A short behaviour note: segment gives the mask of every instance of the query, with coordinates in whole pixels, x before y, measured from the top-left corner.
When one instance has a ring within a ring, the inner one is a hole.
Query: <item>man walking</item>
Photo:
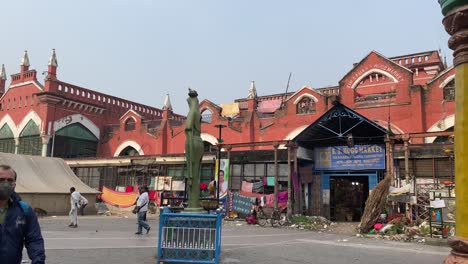
[[[70,199],[71,203],[71,209],[69,214],[71,222],[69,226],[69,227],[73,228],[77,228],[78,227],[77,222],[78,209],[81,207],[81,202],[84,198],[85,199],[74,187],[71,187],[70,190],[71,195]]]
[[[136,206],[133,210],[133,213],[137,214],[138,225],[138,229],[136,233],[134,234],[139,235],[143,234],[142,233],[142,228],[146,228],[146,234],[148,234],[151,228],[150,227],[146,222],[146,216],[148,208],[149,198],[148,193],[148,189],[146,186],[142,186],[138,189],[140,194],[138,197],[136,202]]]
[[[0,256],[0,262],[16,264],[21,263],[23,247],[26,247],[28,256],[32,260],[32,264],[45,264],[45,255],[44,242],[36,215],[31,207],[27,203],[23,202],[19,196],[14,191],[16,184],[17,174],[9,165],[0,165]]]

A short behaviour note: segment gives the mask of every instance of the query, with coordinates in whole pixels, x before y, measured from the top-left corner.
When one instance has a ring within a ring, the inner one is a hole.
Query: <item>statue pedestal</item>
[[[160,215],[160,219],[158,239],[158,248],[157,263],[197,263],[218,264],[220,255],[221,246],[222,215],[220,209],[215,214],[195,214],[195,210],[204,210],[201,208],[193,208],[188,210],[193,213],[182,212],[184,213],[174,213],[168,208],[162,208]]]

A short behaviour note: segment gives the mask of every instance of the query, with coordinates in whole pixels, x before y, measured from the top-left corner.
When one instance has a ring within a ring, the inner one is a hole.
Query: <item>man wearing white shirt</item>
[[[78,209],[80,208],[82,199],[86,199],[73,187],[70,188],[71,198],[70,197],[71,205],[71,209],[69,214],[71,222],[69,226],[69,227],[73,228],[77,228],[77,221]]]
[[[149,200],[148,192],[148,188],[142,185],[139,189],[140,194],[137,199],[136,203],[136,207],[133,209],[133,213],[137,213],[138,225],[138,229],[136,233],[134,234],[139,235],[143,234],[142,233],[142,228],[146,228],[146,234],[148,234],[151,228],[150,227],[146,222],[146,216],[148,208]]]

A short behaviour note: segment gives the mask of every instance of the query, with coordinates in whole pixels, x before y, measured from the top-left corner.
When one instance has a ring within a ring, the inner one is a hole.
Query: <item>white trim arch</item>
[[[398,80],[391,74],[389,72],[374,68],[375,69],[371,69],[364,73],[358,78],[355,80],[351,87],[353,89],[355,89],[360,82],[369,75],[373,73],[378,73],[388,77],[389,78],[395,83],[398,83]]]
[[[9,126],[15,138],[19,137],[19,133],[17,127],[9,114],[6,114],[0,121],[0,128],[2,128],[6,123]]]
[[[119,155],[125,148],[130,146],[131,147],[138,151],[139,155],[144,155],[144,152],[141,146],[136,142],[132,140],[127,140],[120,144],[116,151],[115,151],[113,156],[116,157],[120,156]]]
[[[200,108],[200,112],[203,112],[208,110],[209,111],[213,113],[213,109],[212,111],[211,107],[207,106],[203,106],[205,107]]]
[[[130,115],[126,118],[125,119],[123,122],[125,124],[126,123],[128,119],[133,119],[135,122],[136,125],[137,121],[137,120],[134,116]]]
[[[213,145],[216,145],[218,142],[217,138],[209,134],[205,133],[201,133],[200,138],[201,136],[202,140],[208,142]]]
[[[452,115],[445,117],[441,119],[431,126],[427,131],[428,132],[434,132],[443,131],[447,130],[447,129],[455,126],[455,114],[452,114]],[[424,139],[426,143],[433,143],[436,138],[437,137],[428,137]]]
[[[304,94],[303,94],[297,98],[296,99],[294,102],[295,105],[298,105],[296,104],[305,97],[311,98],[315,103],[318,102],[318,99],[314,96],[312,94],[306,93]]]
[[[291,140],[293,139],[307,128],[310,125],[304,125],[299,127],[298,127],[294,129],[290,132],[288,134],[284,139],[285,140]],[[280,149],[286,149],[286,146],[283,144],[278,147]]]
[[[405,134],[405,133],[402,129],[390,122],[390,127],[394,133],[399,134]],[[389,123],[388,121],[378,120],[373,120],[373,122],[377,123],[377,124],[385,129],[388,129],[388,125]]]
[[[84,116],[80,114],[73,114],[75,115],[71,115],[67,116],[55,121],[53,126],[54,128],[54,133],[59,130],[67,126],[71,125],[75,123],[79,123],[85,127],[98,139],[100,138],[100,130],[91,120]]]
[[[207,123],[212,123],[213,119],[213,114],[214,116],[213,112],[214,113],[212,109],[208,107],[205,107],[201,109],[200,112],[202,120],[203,121]],[[209,120],[203,118],[205,112],[205,116],[207,114],[211,115],[209,117]]]
[[[141,119],[142,117],[141,115],[134,110],[132,109],[130,109],[126,111],[119,119],[120,120],[126,116],[127,114],[131,112],[132,113]],[[127,109],[128,107],[128,102],[127,104]],[[129,106],[132,107],[132,105]]]
[[[455,74],[451,75],[444,79],[439,86],[439,88],[443,88],[448,85],[448,83],[455,79]]]
[[[22,120],[20,124],[17,126],[18,138],[19,136],[30,120],[32,120],[38,127],[41,134],[45,134],[44,133],[42,125],[42,121],[38,114],[34,111],[30,111]]]

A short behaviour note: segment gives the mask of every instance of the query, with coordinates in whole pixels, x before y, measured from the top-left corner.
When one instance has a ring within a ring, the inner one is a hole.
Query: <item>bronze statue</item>
[[[198,92],[189,88],[189,91],[187,101],[189,106],[189,110],[186,121],[185,133],[186,137],[185,148],[185,152],[188,175],[187,183],[188,185],[188,208],[193,209],[200,208],[199,200],[200,192],[200,175],[201,165],[204,149],[203,141],[200,136],[201,132],[201,114],[199,108]]]

